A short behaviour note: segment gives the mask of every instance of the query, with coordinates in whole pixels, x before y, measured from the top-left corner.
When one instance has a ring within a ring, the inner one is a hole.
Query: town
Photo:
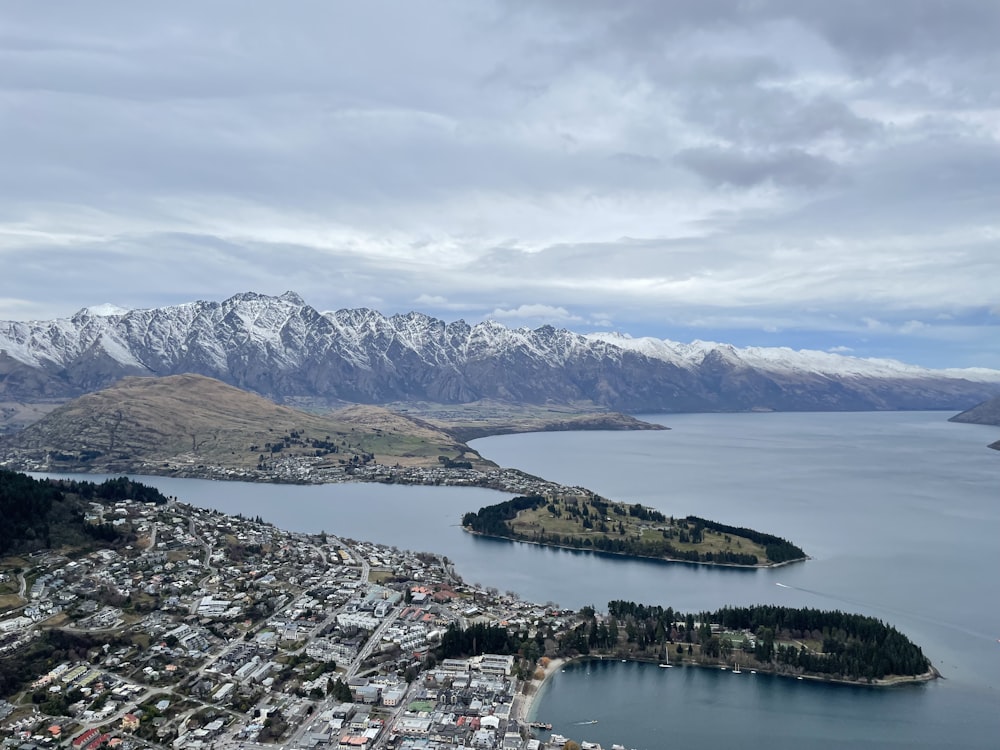
[[[537,748],[517,710],[525,686],[523,660],[512,654],[481,654],[473,658],[436,660],[432,652],[448,628],[494,624],[541,639],[566,629],[571,618],[554,607],[521,602],[514,594],[464,585],[445,558],[343,539],[323,533],[313,536],[285,532],[259,520],[235,517],[173,501],[165,505],[126,501],[109,504],[92,503],[88,521],[131,530],[136,541],[120,549],[100,549],[75,561],[51,552],[26,557],[20,570],[7,569],[0,582],[25,600],[0,621],[0,656],[30,652],[46,634],[60,633],[44,664],[48,668],[24,686],[22,703],[0,702],[4,747],[25,750],[58,746],[86,750],[104,747],[203,750],[260,750],[264,745],[297,748]]]

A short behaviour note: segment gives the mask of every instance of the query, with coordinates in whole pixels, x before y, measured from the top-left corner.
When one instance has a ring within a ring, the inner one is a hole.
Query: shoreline
[[[605,550],[588,549],[584,548],[518,538],[478,532],[462,525],[464,532],[480,537],[534,545],[554,549],[561,549],[598,555],[606,555],[621,558],[675,564],[683,564],[697,566],[709,566],[731,568],[743,570],[774,569],[811,560],[810,556],[774,563],[750,565],[742,565],[735,563],[727,563],[687,560],[676,558],[644,556]]]
[[[578,659],[553,658],[544,669],[545,673],[541,680],[532,679],[526,684],[532,687],[531,693],[519,695],[521,699],[514,717],[520,724],[527,725],[534,720],[533,712],[536,702],[546,687],[551,677],[566,664]]]
[[[910,685],[922,685],[938,679],[944,679],[936,668],[932,664],[927,671],[919,675],[903,676],[894,676],[871,681],[839,679],[816,674],[801,674],[783,673],[759,667],[753,671],[758,674],[790,679],[850,687],[878,689],[900,687]],[[526,726],[536,718],[534,714],[536,702],[547,687],[552,676],[567,665],[590,661],[625,661],[653,665],[660,664],[654,660],[615,657],[598,655],[588,655],[569,658],[553,658],[545,670],[545,676],[539,681],[533,679],[529,684],[534,688],[529,695],[523,695],[515,717],[519,723]],[[721,662],[715,663],[704,663],[684,660],[670,665],[676,668],[693,668],[714,670],[730,668]],[[750,672],[749,667],[745,672]]]

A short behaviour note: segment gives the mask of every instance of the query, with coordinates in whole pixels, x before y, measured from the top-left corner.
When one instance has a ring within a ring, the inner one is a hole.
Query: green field
[[[652,544],[665,541],[681,552],[750,554],[757,557],[762,562],[768,559],[764,546],[742,537],[706,529],[696,532],[696,525],[684,519],[665,518],[662,522],[654,516],[641,517],[640,506],[629,506],[619,503],[607,503],[587,497],[554,498],[548,504],[536,509],[522,511],[510,524],[515,533],[523,537],[532,537],[540,534],[554,534],[584,540],[584,546],[596,547],[595,540],[601,538],[617,541],[630,541]]]

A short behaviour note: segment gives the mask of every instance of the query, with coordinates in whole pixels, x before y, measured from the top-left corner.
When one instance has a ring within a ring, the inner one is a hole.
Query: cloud
[[[414,304],[435,307],[443,307],[448,305],[448,300],[444,297],[436,295],[421,294],[414,300]]]
[[[836,170],[834,163],[827,159],[798,150],[785,150],[768,153],[753,153],[744,151],[706,147],[683,150],[676,157],[678,163],[690,169],[712,184],[739,187],[750,187],[769,182],[777,186],[798,187],[816,187],[832,179]]]
[[[868,2],[641,0],[625,3],[430,2],[402,7],[379,1],[342,7],[306,0],[309,24],[273,5],[181,0],[166,8],[22,4],[0,5],[0,265],[3,317],[54,317],[103,300],[140,307],[226,297],[239,290],[296,291],[318,309],[363,306],[394,313],[413,308],[580,327],[633,324],[663,337],[675,327],[706,339],[745,329],[776,339],[805,329],[914,340],[940,334],[941,314],[953,315],[940,351],[966,331],[965,358],[997,304],[994,280],[1000,276],[1000,131],[996,124],[1000,5],[972,0],[927,0],[905,10],[881,11]],[[926,329],[907,328],[908,321],[936,321]]]
[[[854,351],[852,347],[841,345],[830,347],[827,350],[828,352],[838,354],[848,354]]]
[[[570,313],[564,308],[541,304],[522,304],[516,308],[508,309],[496,308],[489,317],[499,320],[527,320],[564,323],[573,322],[582,322],[582,318]]]
[[[924,331],[930,327],[927,324],[917,320],[910,320],[903,323],[900,327],[900,332],[907,335]]]

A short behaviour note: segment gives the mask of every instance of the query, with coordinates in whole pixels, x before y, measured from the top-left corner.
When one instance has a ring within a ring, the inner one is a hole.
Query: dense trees
[[[648,642],[660,643],[674,630],[682,630],[685,640],[700,642],[704,655],[718,658],[725,648],[740,647],[761,664],[848,679],[881,679],[890,675],[907,676],[924,674],[931,665],[920,648],[892,627],[875,618],[845,612],[761,605],[746,607],[724,607],[713,612],[682,615],[666,608],[618,600],[608,604],[610,618],[626,622],[626,629],[636,634],[635,640],[643,646]],[[726,644],[726,639],[714,636],[708,623],[716,623],[725,631],[747,631],[753,635],[753,641]],[[820,648],[808,649],[800,640],[821,643]]]
[[[544,498],[536,495],[516,497],[510,500],[497,504],[480,508],[478,512],[467,513],[463,516],[462,525],[480,533],[497,536],[511,536],[512,532],[506,522],[516,517],[518,512],[528,509],[534,509],[542,506],[546,502]]]
[[[505,628],[500,626],[481,624],[475,624],[463,629],[454,623],[443,633],[439,650],[440,658],[455,658],[481,655],[486,653],[503,654],[513,654],[518,652],[520,641]]]
[[[777,563],[804,559],[806,555],[802,549],[782,538],[742,527],[734,527],[694,516],[688,516],[686,520],[700,527],[708,528],[718,532],[746,538],[765,547],[768,559],[772,562]]]
[[[123,477],[106,481],[100,484],[86,481],[56,480],[39,480],[22,473],[0,470],[0,542],[0,556],[12,553],[29,552],[50,547],[83,545],[96,540],[109,543],[120,537],[120,533],[109,525],[84,524],[84,501],[102,502],[107,503],[128,500],[143,502],[165,503],[168,499],[156,489]]]
[[[63,500],[62,493],[50,484],[38,481],[24,474],[0,470],[0,518],[4,519],[0,527],[0,556],[12,551],[31,550],[50,546],[50,517],[53,505]]]

